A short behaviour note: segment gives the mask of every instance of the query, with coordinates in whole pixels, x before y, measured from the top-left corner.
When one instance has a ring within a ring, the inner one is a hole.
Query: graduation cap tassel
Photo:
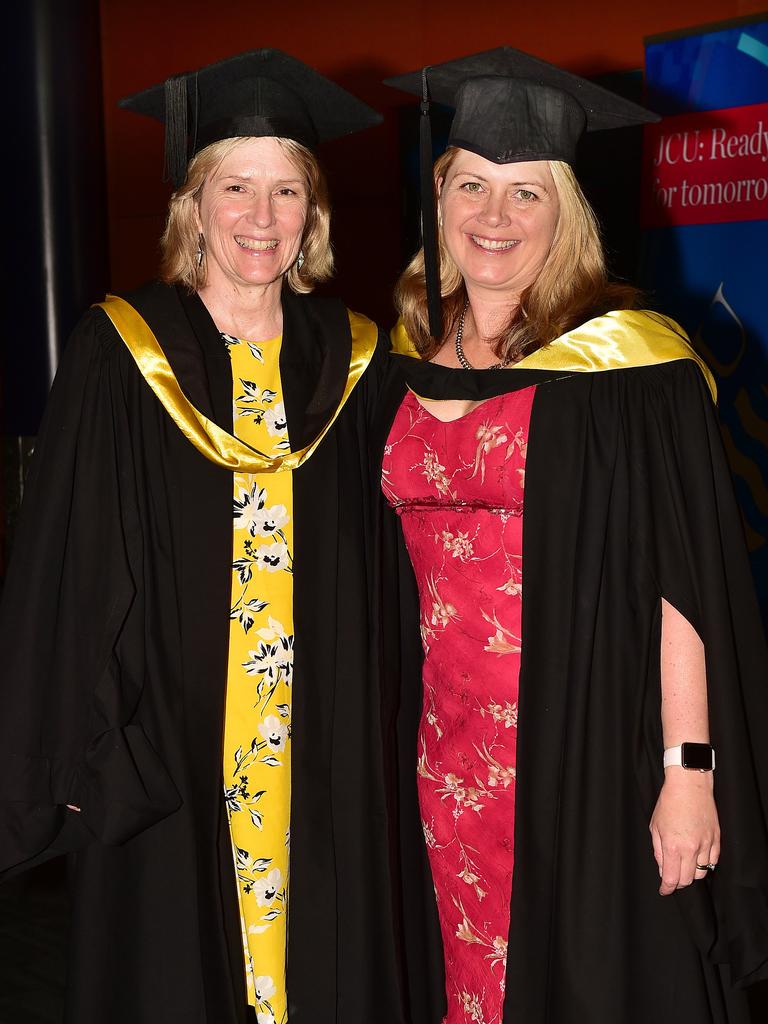
[[[199,123],[199,108],[200,104],[199,83],[198,79],[199,72],[195,71],[192,79],[193,83],[194,103],[192,128],[191,133],[191,144],[188,153],[194,155],[197,151],[197,143]]]
[[[419,136],[420,146],[420,176],[422,239],[424,254],[427,300],[430,334],[437,339],[442,338],[443,329],[438,247],[433,174],[433,157],[427,76],[427,67],[422,70],[422,94]]]
[[[164,181],[170,180],[176,189],[182,184],[186,176],[187,158],[187,75],[178,75],[167,79],[164,86],[165,112],[165,132]]]

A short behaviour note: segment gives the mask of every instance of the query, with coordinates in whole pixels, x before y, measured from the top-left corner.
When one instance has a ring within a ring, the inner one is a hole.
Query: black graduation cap
[[[659,116],[597,85],[514,48],[504,46],[387,79],[386,84],[421,97],[420,142],[420,167],[422,202],[422,222],[430,329],[435,338],[442,334],[437,241],[434,206],[431,134],[429,122],[429,104],[431,100],[456,108],[447,144],[471,151],[497,163],[543,160],[574,161],[577,143],[583,132],[659,121]]]
[[[194,154],[215,141],[242,136],[290,138],[313,150],[320,143],[381,123],[381,116],[361,101],[301,61],[277,49],[262,48],[237,55],[188,73],[171,77],[164,82],[120,100],[119,106],[158,120],[165,125],[165,173],[177,187],[184,181],[188,162]]]

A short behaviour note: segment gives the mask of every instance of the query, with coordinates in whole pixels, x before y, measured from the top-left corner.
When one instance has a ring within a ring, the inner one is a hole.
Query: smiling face
[[[308,186],[303,176],[274,137],[246,139],[226,155],[205,181],[197,208],[197,225],[203,236],[207,267],[206,288],[264,286],[279,281],[296,260],[299,252],[308,209]]]
[[[439,187],[440,193],[439,203],[444,244],[463,277],[468,291],[490,290],[517,298],[538,276],[549,254],[558,221],[559,201],[548,163],[544,161],[503,164],[496,164],[468,151],[459,149]]]

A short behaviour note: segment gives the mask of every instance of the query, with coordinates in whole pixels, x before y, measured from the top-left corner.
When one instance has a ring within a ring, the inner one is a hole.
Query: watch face
[[[712,748],[710,744],[686,742],[682,744],[682,764],[684,768],[689,769],[704,771],[712,770]]]

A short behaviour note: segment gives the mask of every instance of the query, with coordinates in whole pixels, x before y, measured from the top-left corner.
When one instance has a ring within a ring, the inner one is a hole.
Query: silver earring
[[[296,267],[298,272],[300,272],[303,265],[305,261],[305,257],[302,249],[300,249],[296,262]]]
[[[196,255],[196,260],[198,269],[202,264],[205,255],[204,246],[204,237],[201,232],[198,237],[198,249]]]

